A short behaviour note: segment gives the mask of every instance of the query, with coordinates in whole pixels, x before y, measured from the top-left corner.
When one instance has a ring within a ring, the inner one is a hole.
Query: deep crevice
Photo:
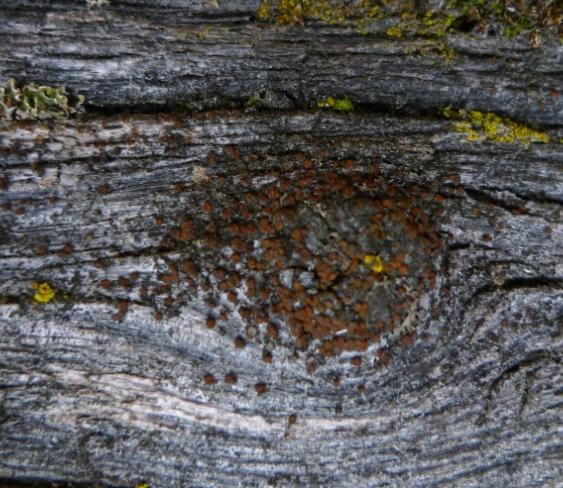
[[[516,212],[525,213],[523,207],[521,206],[510,204],[503,200],[494,197],[484,191],[468,188],[464,188],[465,193],[474,200],[484,204],[490,205],[501,208],[507,211],[512,213]]]
[[[544,287],[555,288],[563,288],[563,279],[543,276],[536,277],[518,277],[509,279],[505,281],[501,288],[507,291],[511,291],[524,288],[540,288]]]

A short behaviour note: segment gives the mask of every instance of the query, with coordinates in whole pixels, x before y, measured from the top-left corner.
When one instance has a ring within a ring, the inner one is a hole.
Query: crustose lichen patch
[[[161,285],[144,289],[144,301],[159,304],[155,317],[160,319],[188,303],[203,303],[203,327],[231,338],[232,347],[243,352],[249,343],[259,344],[263,363],[276,362],[277,348],[310,358],[310,366],[342,357],[358,369],[368,349],[376,352],[373,357],[377,364],[386,365],[392,357],[390,349],[393,345],[406,346],[413,342],[419,300],[434,287],[436,278],[436,258],[443,242],[435,226],[441,212],[443,198],[413,184],[394,185],[380,176],[377,164],[357,169],[353,160],[333,162],[314,168],[315,163],[303,156],[286,172],[273,171],[265,176],[209,177],[198,182],[197,189],[188,195],[184,210],[173,219],[161,218],[159,229],[165,229],[160,251],[169,254],[168,270],[160,276]],[[259,395],[268,390],[260,387]]]

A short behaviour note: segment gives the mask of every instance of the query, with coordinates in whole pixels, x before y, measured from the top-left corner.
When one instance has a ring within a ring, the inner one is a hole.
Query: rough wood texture
[[[1,199],[0,225],[0,478],[130,486],[146,481],[153,487],[230,486],[557,486],[561,481],[561,329],[563,314],[562,218],[563,173],[560,46],[549,44],[539,51],[519,43],[452,35],[458,56],[446,62],[438,56],[408,57],[401,42],[384,39],[385,21],[361,36],[354,29],[322,26],[284,29],[252,20],[259,2],[118,2],[88,10],[81,2],[1,2],[0,76],[66,86],[86,96],[89,114],[69,120],[45,122],[4,122],[0,128]],[[529,145],[470,141],[439,113],[448,104],[503,114],[548,132],[550,143]],[[304,334],[295,317],[300,295],[323,298],[325,316],[358,322],[366,303],[364,321],[376,324],[364,343],[336,344],[337,354],[323,354],[323,340],[353,337],[329,328]],[[349,263],[368,253],[391,258],[398,241],[407,255],[408,273],[385,269],[392,294],[381,294],[380,278],[360,263],[359,271],[341,272],[332,253],[346,250]],[[326,96],[349,95],[360,109],[343,115],[307,109]],[[34,302],[32,282],[47,282],[56,290],[56,299],[46,305]],[[254,94],[261,94],[271,110],[243,111],[241,105]],[[390,319],[402,300],[409,305],[393,326],[376,329],[380,318]],[[221,107],[187,116],[166,111],[189,101],[190,109]],[[268,257],[265,241],[275,236],[285,247]],[[303,286],[293,295],[283,289],[298,276]],[[380,240],[363,234],[368,225],[386,233]],[[362,280],[351,298],[345,293],[359,276]],[[250,292],[249,277],[258,283],[257,297]],[[337,279],[320,266],[328,259]]]

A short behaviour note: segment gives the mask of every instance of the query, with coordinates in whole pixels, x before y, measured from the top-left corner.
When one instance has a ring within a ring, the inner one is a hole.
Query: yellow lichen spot
[[[379,18],[383,16],[383,14],[379,6],[378,5],[370,6],[369,3],[364,0],[363,6],[368,9],[367,13],[367,17],[375,19]]]
[[[398,38],[402,37],[403,33],[403,28],[399,25],[394,25],[396,26],[389,27],[386,31],[387,36],[392,37]]]
[[[298,24],[303,25],[304,21],[303,14],[302,4],[300,0],[281,0],[279,7],[281,11],[280,15],[277,16],[276,20],[278,24],[283,25],[293,25]]]
[[[137,483],[135,486],[135,488],[150,488],[149,484],[147,483]]]
[[[478,132],[472,129],[468,129],[466,133],[467,139],[469,141],[473,142],[482,140],[483,138],[484,137],[480,136]]]
[[[55,290],[46,282],[42,283],[38,283],[34,282],[31,287],[37,292],[34,295],[34,299],[39,303],[49,303],[55,296]]]
[[[370,269],[376,273],[382,273],[384,269],[383,261],[381,257],[377,255],[366,255],[364,258],[364,262]]]
[[[267,20],[270,18],[271,14],[271,7],[268,0],[262,0],[259,6],[257,13],[257,18],[263,20]]]
[[[442,110],[442,114],[447,118],[449,119],[454,118],[458,118],[459,116],[459,112],[451,107],[452,106],[448,106]]]
[[[455,123],[454,127],[457,132],[464,133],[468,141],[481,141],[485,140],[508,144],[512,144],[519,143],[528,147],[531,143],[547,143],[551,140],[548,134],[531,128],[522,124],[517,123],[507,118],[504,118],[494,113],[487,113],[476,111],[454,110],[448,107],[443,112],[447,118],[456,118],[462,120]]]

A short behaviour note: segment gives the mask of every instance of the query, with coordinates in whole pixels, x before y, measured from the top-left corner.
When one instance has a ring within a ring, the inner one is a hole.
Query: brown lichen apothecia
[[[199,182],[184,210],[173,220],[158,216],[164,236],[161,245],[162,252],[176,256],[168,259],[168,270],[160,276],[161,283],[158,287],[144,285],[143,301],[157,304],[157,319],[176,312],[181,305],[197,300],[206,304],[202,326],[229,336],[233,347],[247,354],[246,344],[251,343],[260,345],[262,361],[267,364],[273,362],[277,346],[313,360],[311,364],[325,362],[342,355],[351,367],[360,371],[372,362],[384,366],[391,360],[393,347],[408,346],[414,339],[420,298],[435,286],[436,261],[442,242],[435,225],[443,205],[443,197],[415,185],[396,186],[380,176],[377,163],[362,166],[351,160],[317,163],[303,155],[297,155],[289,171],[271,171],[267,183],[258,184],[252,177],[237,176],[236,184],[223,176]],[[206,187],[210,186],[223,197],[211,200]],[[236,375],[230,371],[225,383],[234,384]],[[265,394],[268,386],[261,383],[256,393]],[[108,291],[108,283],[102,279],[100,287]],[[207,376],[202,380],[209,385],[215,383]],[[361,361],[369,353],[370,362]]]

